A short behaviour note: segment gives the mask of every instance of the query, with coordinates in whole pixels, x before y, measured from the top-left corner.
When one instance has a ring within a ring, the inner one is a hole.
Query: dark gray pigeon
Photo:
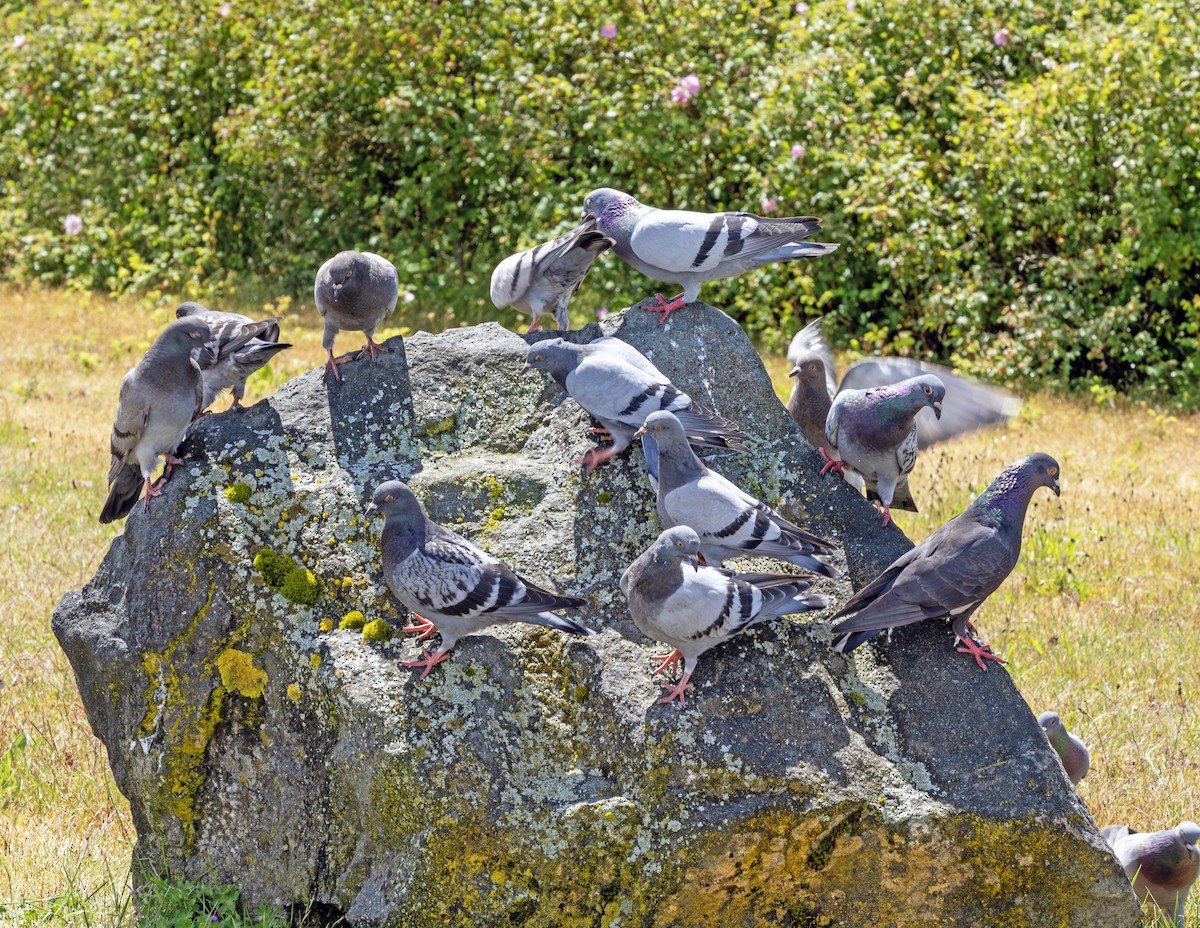
[[[548,610],[584,607],[586,599],[556,595],[519,576],[504,563],[467,540],[427,519],[410,488],[402,481],[387,481],[378,486],[366,512],[383,514],[385,520],[381,538],[382,566],[386,583],[403,606],[413,614],[416,623],[402,630],[421,633],[422,639],[435,631],[441,634],[442,644],[434,653],[422,652],[421,660],[404,662],[405,666],[423,668],[420,678],[425,679],[432,667],[446,658],[458,639],[497,624],[523,622],[584,636],[591,634],[589,630]]]
[[[1175,920],[1178,928],[1185,927],[1185,906],[1189,890],[1196,881],[1200,866],[1197,843],[1200,838],[1200,826],[1190,821],[1183,821],[1176,828],[1148,833],[1134,831],[1124,824],[1107,826],[1100,830],[1132,883],[1135,893],[1142,902],[1151,898],[1165,914]]]
[[[102,524],[126,517],[145,490],[147,512],[152,497],[160,495],[162,483],[169,477],[172,467],[181,461],[173,455],[190,424],[201,411],[204,392],[202,370],[218,362],[217,339],[203,322],[193,319],[179,319],[167,326],[136,366],[125,375],[121,383],[117,410],[110,438],[111,465],[108,475],[109,493],[99,518]],[[167,456],[163,480],[153,485],[151,478],[162,455]]]
[[[558,331],[568,330],[568,305],[572,295],[577,291],[596,257],[612,245],[613,241],[595,230],[594,223],[588,222],[555,239],[506,258],[497,265],[492,274],[490,292],[493,304],[498,308],[513,306],[533,315],[528,331],[538,331],[542,314],[553,314]]]
[[[824,446],[819,449],[827,462],[821,472],[852,470],[865,484],[868,499],[881,505],[884,525],[891,522],[891,506],[915,512],[917,508],[908,486],[907,475],[914,467],[918,450],[916,416],[924,407],[931,407],[939,417],[945,389],[938,377],[926,374],[886,386],[863,390],[841,389],[832,402],[826,422]]]
[[[341,329],[360,330],[366,335],[367,343],[356,357],[360,359],[368,354],[374,362],[377,352],[387,350],[373,341],[373,334],[384,318],[394,310],[398,297],[398,276],[395,267],[386,259],[374,253],[348,250],[339,253],[324,263],[318,270],[314,287],[314,297],[317,309],[324,320],[322,346],[327,350],[326,377],[331,371],[336,379],[342,379],[337,366],[351,360],[350,353],[336,360],[333,353],[334,340]]]
[[[748,437],[730,421],[708,411],[678,389],[643,355],[630,345],[612,337],[605,337],[580,346],[556,337],[536,342],[529,350],[522,374],[534,369],[547,371],[586,412],[601,422],[614,444],[603,450],[591,449],[574,464],[583,464],[587,473],[626,449],[651,412],[666,409],[676,414],[690,440],[705,446],[742,451],[747,450],[739,441]]]
[[[293,345],[280,342],[279,316],[257,322],[242,314],[209,310],[198,302],[186,301],[176,308],[176,318],[195,318],[205,323],[216,338],[220,355],[218,363],[201,371],[205,389],[202,409],[207,410],[223,390],[231,388],[233,399],[230,409],[241,409],[247,378],[264,366],[279,352]],[[236,341],[241,345],[235,351],[229,352],[227,346]],[[254,333],[249,340],[245,340],[246,333]]]
[[[629,194],[610,188],[599,188],[586,195],[583,219],[595,221],[597,230],[614,241],[614,251],[622,260],[652,279],[680,284],[684,291],[670,301],[656,293],[658,305],[643,307],[663,314],[660,322],[665,322],[671,312],[697,300],[703,282],[729,278],[772,263],[823,256],[836,250],[838,245],[800,241],[820,230],[820,220],[814,217],[765,218],[746,212],[705,213],[681,210],[665,210],[643,205]]]
[[[1038,487],[1047,487],[1059,496],[1059,466],[1051,456],[1037,452],[1008,465],[968,507],[898,559],[848,601],[834,617],[851,616],[833,627],[834,650],[847,654],[879,631],[938,617],[951,617],[953,631],[964,646],[957,651],[970,654],[985,671],[984,658],[1002,662],[986,645],[977,644],[969,633],[971,614],[1000,586],[1019,560],[1023,523],[1031,497]]]
[[[839,577],[839,572],[818,556],[835,554],[836,547],[831,543],[804,530],[705,465],[694,453],[677,417],[667,410],[650,413],[638,435],[652,439],[657,449],[657,509],[664,527],[686,525],[698,533],[706,561],[719,565],[729,558],[759,556],[774,557],[830,577]]]
[[[818,594],[803,595],[815,578],[808,575],[753,573],[738,573],[705,565],[699,536],[688,526],[676,526],[663,531],[654,543],[627,568],[620,580],[620,588],[627,598],[633,621],[643,633],[673,649],[669,654],[654,656],[659,662],[656,675],[682,660],[683,674],[677,685],[663,684],[668,693],[658,702],[666,704],[676,699],[683,705],[691,676],[701,654],[758,622],[770,618],[825,608],[827,598]]]
[[[1006,422],[1019,412],[1022,401],[1007,391],[971,380],[944,366],[907,358],[866,358],[851,365],[843,374],[839,388],[836,382],[832,352],[823,334],[821,316],[794,335],[787,353],[793,384],[786,407],[810,444],[819,449],[825,442],[825,425],[833,398],[839,389],[864,389],[891,384],[925,374],[937,375],[947,390],[940,418],[929,412],[919,412],[916,418],[918,450],[923,450],[938,442],[957,437],[983,427]]]
[[[1088,772],[1090,765],[1090,754],[1082,740],[1067,730],[1066,726],[1062,723],[1057,713],[1048,711],[1039,714],[1038,721],[1045,734],[1050,745],[1059,757],[1071,783],[1077,785]]]

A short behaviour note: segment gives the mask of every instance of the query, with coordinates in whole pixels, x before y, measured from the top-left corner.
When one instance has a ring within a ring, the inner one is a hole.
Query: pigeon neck
[[[391,515],[386,516],[381,536],[381,545],[383,568],[386,574],[396,564],[400,563],[416,550],[423,545],[425,539],[424,518],[413,519],[403,516]]]
[[[971,506],[978,512],[985,511],[995,514],[998,521],[1014,524],[1019,529],[1023,524],[1032,495],[1033,489],[1018,468],[1011,467],[1003,471],[976,500]]]
[[[1146,840],[1138,857],[1141,864],[1141,876],[1147,881],[1170,888],[1178,889],[1190,884],[1195,877],[1198,865],[1197,855],[1189,853],[1176,831],[1172,830],[1151,836]]]
[[[680,434],[656,439],[658,445],[660,466],[660,487],[671,488],[701,476],[706,468],[693,451],[685,435]]]

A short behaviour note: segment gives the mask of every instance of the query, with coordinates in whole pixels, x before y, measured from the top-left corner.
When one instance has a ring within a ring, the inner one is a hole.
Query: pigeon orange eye
[[[927,386],[923,389],[926,395],[931,395],[932,391],[931,387]]]
[[[395,496],[393,494],[389,494],[385,499],[385,502],[390,502],[395,500]]]
[[[191,338],[194,339],[200,339],[200,337],[199,333],[194,332],[190,333],[189,333]]]
[[[1048,470],[1048,474],[1055,477],[1058,471],[1056,467],[1050,467]]]

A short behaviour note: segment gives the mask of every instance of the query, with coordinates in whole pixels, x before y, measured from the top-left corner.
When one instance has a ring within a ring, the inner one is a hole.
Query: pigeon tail
[[[740,451],[749,451],[747,447],[741,444],[741,440],[750,438],[747,434],[738,428],[732,421],[709,411],[694,401],[688,409],[672,411],[683,427],[689,441],[705,446]]]
[[[520,621],[549,628],[584,637],[592,636],[592,631],[566,618],[547,612],[520,617]]]
[[[857,648],[875,635],[880,630],[874,629],[850,633],[843,635],[834,642],[832,647],[834,651],[841,653],[849,653]]]
[[[120,470],[111,484],[105,504],[99,518],[100,524],[107,524],[127,516],[139,499],[145,482],[137,465],[129,464]]]

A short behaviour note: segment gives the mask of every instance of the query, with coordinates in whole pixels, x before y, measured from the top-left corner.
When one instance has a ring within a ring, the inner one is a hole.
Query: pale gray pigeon
[[[660,662],[654,673],[663,672],[682,659],[684,672],[677,685],[662,684],[669,692],[659,702],[683,701],[699,655],[764,619],[824,608],[827,604],[826,597],[817,594],[803,595],[815,578],[807,575],[740,573],[704,565],[699,535],[686,525],[665,529],[653,544],[625,570],[619,586],[628,599],[632,620],[643,633],[673,649],[669,654],[654,657]]]
[[[947,390],[940,418],[929,412],[919,412],[916,417],[918,450],[923,450],[940,441],[951,439],[983,427],[1008,421],[1019,412],[1021,401],[1009,392],[973,381],[944,366],[907,358],[866,358],[852,364],[844,373],[838,388],[832,352],[823,334],[821,316],[798,331],[792,340],[787,353],[793,385],[785,406],[811,445],[818,449],[825,444],[825,426],[832,400],[838,389],[864,389],[891,384],[925,374],[937,375]]]
[[[1100,830],[1132,883],[1135,893],[1141,901],[1152,899],[1165,914],[1175,920],[1178,928],[1185,927],[1185,907],[1188,894],[1200,871],[1200,854],[1196,845],[1200,837],[1200,826],[1190,821],[1183,821],[1176,828],[1148,833],[1134,831],[1124,824],[1107,826]]]
[[[99,518],[102,524],[126,517],[145,490],[147,512],[152,498],[161,494],[161,486],[180,459],[173,456],[189,425],[201,411],[204,392],[202,370],[218,362],[219,354],[216,337],[201,320],[179,319],[167,326],[138,363],[122,379],[116,414],[110,437],[111,466],[108,475],[109,493]],[[163,480],[153,486],[151,478],[162,455],[167,456]]]
[[[629,194],[610,188],[599,188],[585,196],[584,220],[595,220],[597,231],[614,240],[614,253],[638,271],[655,280],[678,283],[684,291],[670,301],[657,293],[658,305],[644,308],[662,313],[661,324],[671,312],[697,300],[703,282],[729,278],[772,263],[823,256],[834,251],[839,245],[799,241],[820,230],[820,220],[814,217],[765,218],[746,212],[705,213],[681,210],[665,210],[643,205]]]
[[[613,244],[613,240],[596,231],[593,223],[586,223],[553,240],[505,258],[493,269],[490,291],[492,302],[498,309],[513,305],[533,316],[528,332],[538,330],[542,314],[553,314],[558,331],[566,331],[569,325],[567,308],[572,295],[577,291],[596,257]]]
[[[921,409],[930,407],[940,416],[945,389],[939,378],[926,374],[886,386],[862,390],[841,390],[833,400],[826,420],[825,443],[819,450],[827,462],[821,473],[851,469],[865,484],[868,498],[882,507],[884,526],[891,522],[891,506],[915,512],[917,508],[908,486],[907,475],[914,467],[918,450],[916,416]]]
[[[580,346],[555,337],[537,342],[529,349],[522,374],[534,369],[547,371],[585,411],[601,422],[613,441],[611,446],[602,450],[591,449],[574,464],[583,464],[587,473],[626,449],[650,412],[665,409],[675,413],[690,440],[705,446],[742,451],[747,450],[739,441],[749,437],[728,420],[708,411],[678,389],[639,351],[618,339],[607,337]]]
[[[420,678],[424,679],[435,664],[444,660],[459,638],[498,624],[524,622],[587,637],[591,631],[548,610],[576,608],[586,605],[586,599],[556,595],[515,574],[509,567],[468,540],[428,519],[410,488],[402,481],[385,481],[376,490],[366,512],[383,514],[385,520],[381,538],[382,567],[386,583],[399,602],[414,615],[415,624],[402,630],[426,637],[435,631],[441,635],[442,645],[433,653],[422,651],[421,660],[404,662],[405,666],[423,668]]]
[[[985,658],[1003,663],[986,645],[977,644],[969,633],[971,614],[1000,586],[1019,560],[1023,523],[1031,497],[1038,487],[1047,487],[1060,496],[1059,466],[1052,456],[1037,452],[1008,465],[968,507],[898,559],[852,597],[834,617],[851,616],[833,627],[834,650],[847,654],[879,631],[934,618],[951,617],[953,631],[964,646],[957,651],[971,654],[983,670]]]
[[[799,527],[719,474],[709,469],[693,452],[677,417],[667,410],[650,413],[638,435],[652,439],[657,449],[657,509],[664,527],[685,525],[696,531],[701,540],[701,552],[709,563],[720,564],[729,558],[760,556],[774,557],[830,577],[840,576],[839,572],[819,557],[836,553],[835,545]]]
[[[322,346],[327,350],[326,377],[331,371],[337,379],[342,379],[337,366],[351,360],[350,354],[334,359],[333,348],[335,337],[341,329],[364,331],[367,342],[358,355],[359,359],[368,354],[374,362],[377,351],[388,351],[373,341],[373,334],[384,318],[394,310],[398,297],[398,277],[396,269],[388,260],[374,253],[348,250],[339,253],[325,262],[317,272],[314,288],[314,297],[317,309],[324,320]]]
[[[203,410],[207,410],[223,390],[231,388],[233,399],[230,409],[241,409],[247,378],[268,363],[275,354],[293,346],[287,343],[280,343],[279,316],[257,322],[242,314],[209,310],[198,302],[186,301],[176,308],[176,318],[192,317],[204,322],[217,339],[220,358],[214,366],[201,370],[204,386]],[[236,351],[230,352],[225,347],[234,341],[241,343]],[[244,335],[253,331],[253,337],[243,343]]]
[[[1059,757],[1071,783],[1077,785],[1086,775],[1090,766],[1090,754],[1082,740],[1067,730],[1066,726],[1062,723],[1057,713],[1048,711],[1039,714],[1038,721],[1045,734],[1050,745]]]

